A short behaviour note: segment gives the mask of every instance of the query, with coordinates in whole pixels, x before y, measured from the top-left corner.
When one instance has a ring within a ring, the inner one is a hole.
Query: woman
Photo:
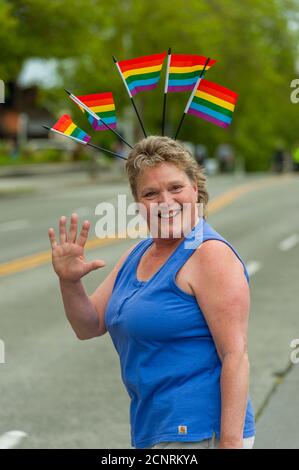
[[[143,209],[149,228],[157,228],[155,235],[142,240],[125,252],[112,271],[89,298],[85,291],[80,279],[89,272],[105,265],[104,261],[98,260],[89,263],[84,260],[84,246],[88,236],[89,222],[85,221],[77,239],[77,215],[72,214],[70,228],[67,234],[65,216],[60,219],[60,245],[55,239],[54,229],[49,229],[49,236],[52,247],[54,269],[59,277],[65,312],[78,338],[83,340],[103,335],[108,331],[119,355],[122,379],[131,399],[130,413],[132,446],[138,448],[252,448],[255,431],[253,410],[248,396],[249,366],[247,347],[247,328],[250,302],[248,273],[241,258],[231,245],[206,222],[206,214],[208,198],[205,176],[189,152],[179,143],[167,137],[151,136],[137,143],[129,154],[126,167],[133,196]],[[198,215],[198,202],[203,209],[203,217]]]

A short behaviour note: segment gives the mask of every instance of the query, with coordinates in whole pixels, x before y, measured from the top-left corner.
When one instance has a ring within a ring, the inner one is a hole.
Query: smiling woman
[[[84,260],[84,246],[88,237],[89,221],[85,222],[77,240],[77,215],[72,216],[70,230],[67,234],[65,217],[60,220],[60,245],[56,242],[53,228],[49,230],[53,253],[53,266],[59,277],[66,314],[79,339],[87,339],[104,335],[108,330],[120,360],[121,376],[130,398],[131,444],[137,448],[146,448],[158,445],[169,448],[236,448],[252,448],[255,434],[254,415],[248,392],[249,366],[247,350],[247,329],[250,301],[248,272],[239,254],[206,220],[208,198],[205,175],[193,158],[180,143],[166,137],[151,136],[136,144],[129,154],[126,167],[135,201],[141,205],[151,236],[139,242],[125,252],[111,272],[90,297],[85,292],[80,279],[87,273],[104,265],[103,259],[88,263]],[[198,211],[198,203],[202,208],[202,215]],[[216,445],[210,445],[214,436]],[[152,205],[156,207],[152,218]]]
[[[166,137],[156,137],[152,136],[139,142],[130,153],[128,159],[126,167],[133,196],[140,206],[142,214],[147,221],[152,236],[168,239],[164,247],[174,247],[173,238],[179,239],[193,228],[199,209],[205,219],[208,200],[208,194],[206,190],[206,179],[203,171],[198,165],[190,153],[178,142]]]
[[[206,217],[206,209],[208,201],[208,194],[206,188],[206,178],[203,171],[196,162],[192,155],[178,141],[165,137],[151,136],[146,139],[144,139],[134,146],[128,157],[126,168],[132,193],[136,200],[140,197],[151,196],[151,186],[142,188],[142,193],[138,193],[137,184],[137,179],[142,174],[144,169],[150,167],[156,167],[159,163],[164,162],[170,163],[176,167],[181,172],[176,172],[176,175],[179,175],[178,181],[174,180],[171,182],[172,186],[172,191],[179,191],[182,184],[182,177],[186,184],[186,176],[189,180],[197,189],[197,202],[204,204],[203,216]],[[155,186],[154,186],[152,196],[155,196]],[[155,182],[152,178],[151,183]]]

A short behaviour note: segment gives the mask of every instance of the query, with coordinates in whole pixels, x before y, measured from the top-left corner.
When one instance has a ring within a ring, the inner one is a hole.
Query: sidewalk
[[[43,175],[56,174],[86,171],[90,168],[90,161],[79,161],[77,162],[68,162],[54,163],[32,164],[28,164],[10,165],[0,166],[0,178],[5,177],[21,177]]]
[[[298,427],[299,419],[299,364],[294,364],[290,370],[282,380],[282,383],[278,384],[276,389],[270,397],[269,401],[261,415],[256,425],[256,436],[254,448],[259,449],[265,448],[270,449],[299,449],[299,431]]]
[[[38,192],[43,192],[57,189],[87,186],[102,183],[106,184],[126,181],[126,176],[120,167],[106,168],[100,168],[95,172],[84,163],[75,163],[73,164],[27,165],[20,168],[0,168],[0,197],[23,195]]]

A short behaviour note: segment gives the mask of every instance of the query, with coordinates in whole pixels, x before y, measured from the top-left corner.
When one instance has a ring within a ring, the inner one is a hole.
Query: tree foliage
[[[0,25],[1,54],[0,75],[2,79],[16,79],[25,59],[30,57],[67,58],[73,59],[73,66],[60,68],[66,88],[70,88],[79,94],[112,90],[114,94],[119,117],[123,116],[129,101],[111,57],[114,53],[119,60],[159,52],[172,47],[173,52],[201,54],[215,58],[217,62],[207,75],[207,79],[228,87],[240,94],[231,128],[224,130],[191,116],[187,116],[179,138],[197,143],[204,143],[212,154],[216,145],[222,142],[233,143],[239,155],[243,156],[248,170],[267,169],[273,149],[278,139],[289,148],[297,139],[299,120],[298,106],[290,102],[290,83],[296,77],[295,64],[298,54],[298,0],[208,0],[174,0],[170,2],[130,0],[112,0],[105,2],[98,0],[1,0],[0,5]],[[160,133],[164,72],[158,89],[137,95],[135,100],[143,115],[146,127],[151,134]],[[167,120],[169,133],[173,136],[188,98],[188,93],[173,93],[168,95]],[[55,111],[68,107],[81,122],[82,116],[68,102],[62,91],[55,89],[41,95],[44,102]],[[103,133],[100,138],[109,141],[110,137]]]

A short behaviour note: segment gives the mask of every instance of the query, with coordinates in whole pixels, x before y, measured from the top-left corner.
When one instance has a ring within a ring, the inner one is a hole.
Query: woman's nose
[[[159,195],[159,200],[157,201],[161,204],[162,203],[166,205],[171,205],[173,202],[174,201],[173,196],[170,192],[166,191],[161,191]]]

